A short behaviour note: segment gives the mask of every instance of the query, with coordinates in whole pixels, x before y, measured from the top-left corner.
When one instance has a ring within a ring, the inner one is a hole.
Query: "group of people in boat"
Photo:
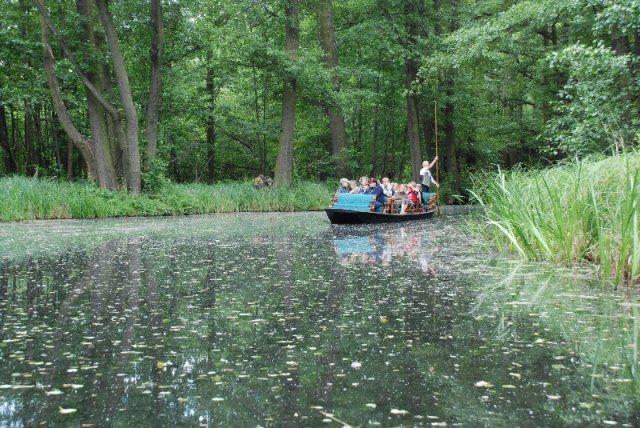
[[[354,180],[349,180],[346,178],[342,178],[336,193],[369,194],[374,195],[373,206],[374,210],[379,211],[381,207],[385,207],[385,212],[403,213],[407,212],[424,210],[423,206],[427,204],[430,210],[435,202],[435,197],[423,201],[423,192],[430,193],[430,185],[434,185],[439,188],[439,183],[436,181],[431,173],[431,169],[439,158],[436,156],[432,162],[424,161],[422,169],[420,171],[420,184],[413,181],[406,183],[391,182],[387,176],[378,181],[376,177],[368,177],[364,176],[359,179],[359,183]]]

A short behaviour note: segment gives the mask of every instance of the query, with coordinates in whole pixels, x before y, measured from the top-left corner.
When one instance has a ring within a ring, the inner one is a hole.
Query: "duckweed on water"
[[[206,217],[96,221],[90,229],[84,222],[61,222],[48,234],[28,239],[52,250],[30,254],[18,245],[1,251],[0,264],[0,426],[51,424],[55,425],[178,426],[367,426],[438,426],[465,425],[531,426],[638,425],[638,305],[635,296],[604,294],[584,286],[578,272],[549,272],[549,266],[516,263],[479,249],[452,216],[410,225],[336,227],[329,225],[322,212],[298,214],[248,214]],[[16,225],[15,236],[26,236],[37,223]],[[65,247],[52,244],[68,236],[75,236]]]

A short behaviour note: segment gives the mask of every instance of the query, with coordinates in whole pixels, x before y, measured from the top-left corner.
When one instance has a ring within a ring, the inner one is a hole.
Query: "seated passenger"
[[[368,181],[369,187],[365,194],[370,194],[375,195],[374,205],[376,212],[384,206],[384,191],[382,186],[378,183],[376,178],[372,177]]]
[[[341,178],[340,181],[340,185],[337,190],[337,193],[349,193],[349,180],[345,178]]]
[[[350,180],[349,183],[349,193],[354,194],[359,193],[359,189],[360,190],[355,180]]]
[[[397,212],[403,213],[408,203],[408,197],[406,191],[406,187],[404,184],[400,184],[399,186],[398,184],[398,189],[394,196],[396,201]]]
[[[407,194],[410,204],[414,207],[419,206],[420,198],[419,200],[419,195],[420,191],[419,191],[415,182],[410,182],[407,186]]]
[[[366,194],[369,189],[369,178],[365,176],[364,176],[359,179],[360,183],[359,192],[357,193]]]
[[[382,187],[383,189],[384,195],[388,198],[392,197],[394,194],[394,192],[389,179],[390,178],[384,177],[381,182]]]

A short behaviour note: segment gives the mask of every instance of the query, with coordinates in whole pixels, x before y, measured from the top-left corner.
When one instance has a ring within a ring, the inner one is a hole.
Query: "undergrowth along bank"
[[[612,280],[615,285],[625,282],[636,283],[640,280],[640,153],[634,152],[598,160],[591,159],[566,163],[553,168],[539,171],[516,170],[508,172],[500,171],[494,175],[476,181],[475,198],[484,208],[487,227],[483,230],[492,237],[500,248],[516,252],[530,260],[546,260],[569,265],[584,262],[596,263],[604,281]]]
[[[195,184],[165,184],[156,193],[133,196],[123,191],[114,192],[98,188],[94,184],[85,182],[75,183],[53,180],[14,176],[0,178],[0,221],[8,221],[42,219],[82,219],[133,216],[153,216],[240,212],[297,211],[311,211],[326,208],[331,200],[331,192],[322,184],[303,182],[291,187],[275,186],[257,191],[249,182],[223,183],[213,185]]]

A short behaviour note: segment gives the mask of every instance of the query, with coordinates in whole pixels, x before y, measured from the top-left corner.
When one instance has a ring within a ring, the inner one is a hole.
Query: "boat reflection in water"
[[[333,247],[340,264],[344,265],[354,263],[360,263],[372,265],[390,266],[394,260],[401,259],[405,262],[415,263],[424,273],[435,274],[432,260],[437,250],[434,237],[435,231],[428,231],[423,228],[399,227],[384,231],[378,230],[365,232],[369,233],[358,236],[336,237],[333,241]]]

